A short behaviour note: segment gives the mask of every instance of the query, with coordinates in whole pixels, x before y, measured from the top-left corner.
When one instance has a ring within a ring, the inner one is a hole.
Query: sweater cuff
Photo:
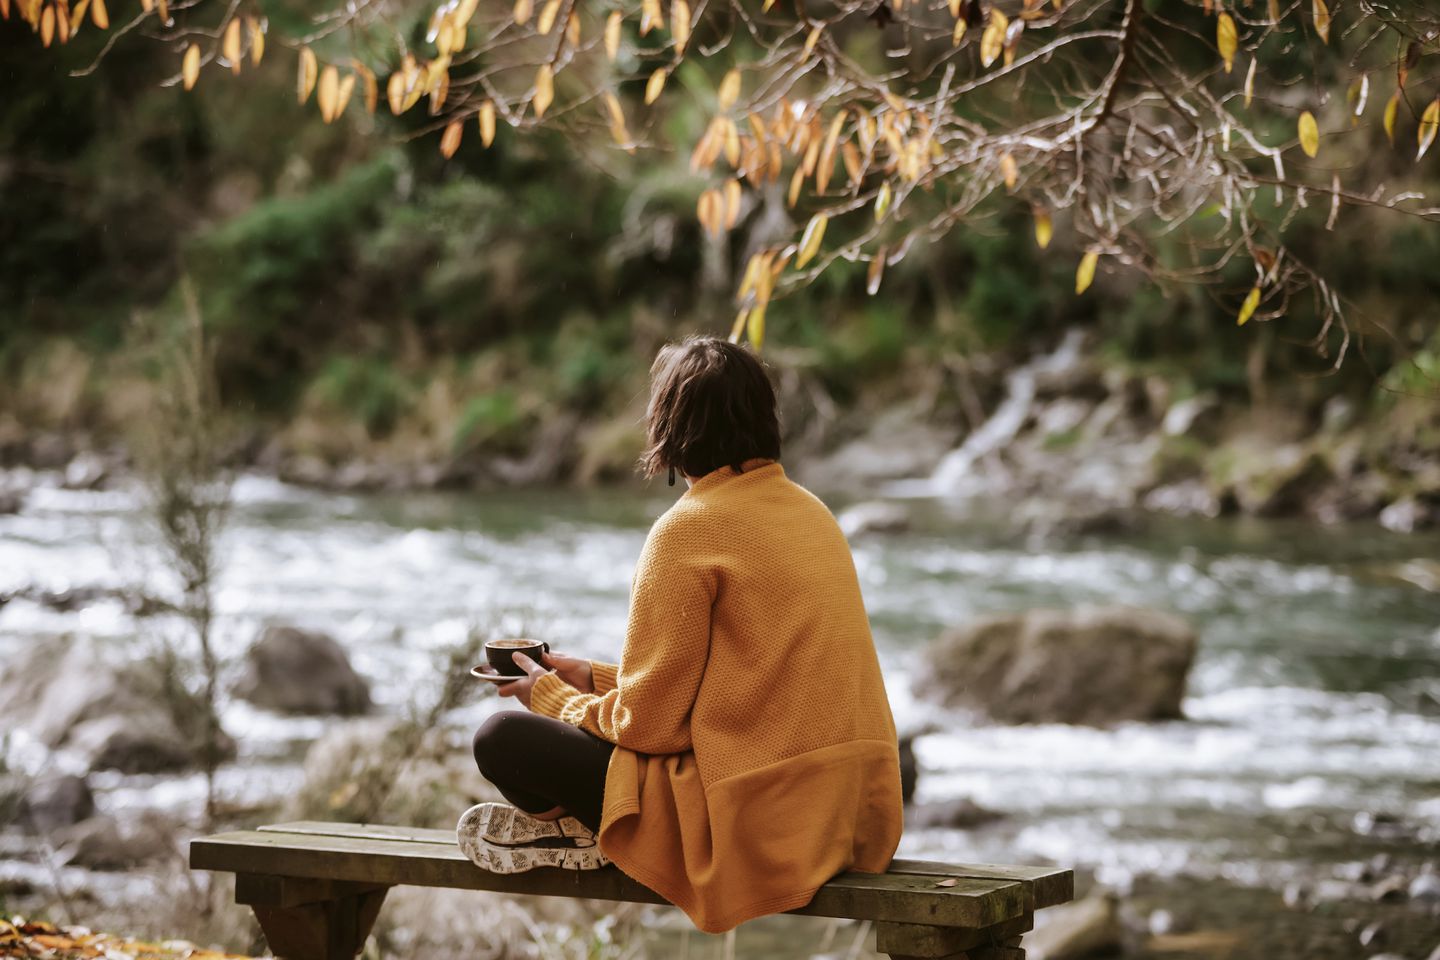
[[[564,708],[572,698],[582,695],[580,691],[561,680],[557,674],[551,672],[537,679],[531,689],[530,708],[532,712],[555,719],[563,719],[561,715]]]
[[[592,661],[592,681],[595,695],[603,695],[617,688],[618,682],[618,665],[597,661]]]

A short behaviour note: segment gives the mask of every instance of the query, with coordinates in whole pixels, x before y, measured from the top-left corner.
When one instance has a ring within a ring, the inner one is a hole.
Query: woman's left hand
[[[531,692],[536,681],[541,677],[552,672],[523,653],[516,651],[513,655],[513,661],[526,672],[526,676],[511,682],[499,685],[498,692],[501,697],[517,697],[528,710],[531,703]]]

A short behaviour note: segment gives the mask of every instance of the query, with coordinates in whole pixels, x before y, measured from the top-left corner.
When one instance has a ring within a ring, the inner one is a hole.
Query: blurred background
[[[97,54],[99,37],[42,52],[25,27],[0,29],[0,715],[0,911],[156,939],[182,938],[248,954],[264,948],[247,910],[184,865],[185,841],[203,831],[307,817],[448,827],[467,805],[491,796],[468,756],[469,731],[499,702],[463,677],[484,637],[531,634],[578,655],[617,657],[632,569],[648,526],[677,493],[634,478],[649,361],[666,339],[730,329],[735,257],[695,225],[696,183],[682,154],[632,160],[581,140],[501,134],[487,151],[472,137],[447,161],[415,120],[352,115],[330,127],[296,108],[289,64],[265,64],[240,83],[206,76],[191,95],[161,86],[177,60],[162,44],[119,44],[90,79],[67,77]],[[1359,307],[1350,359],[1333,371],[1304,315],[1236,328],[1232,304],[1107,269],[1080,300],[1062,222],[1048,254],[1036,248],[1029,212],[999,207],[890,267],[880,296],[866,296],[863,266],[836,263],[811,287],[770,305],[765,353],[781,393],[787,472],[825,497],[848,532],[916,780],[902,856],[1075,866],[1085,900],[1033,935],[1040,956],[1429,957],[1440,945],[1440,277],[1440,230],[1362,209],[1328,232],[1325,208],[1301,213],[1287,237]],[[864,926],[787,918],[750,924],[731,939],[696,935],[674,910],[397,890],[383,910],[371,957],[869,956]],[[678,97],[664,120],[679,142],[694,142],[708,118]],[[1382,177],[1385,158],[1348,158]],[[789,218],[778,193],[763,216]]]

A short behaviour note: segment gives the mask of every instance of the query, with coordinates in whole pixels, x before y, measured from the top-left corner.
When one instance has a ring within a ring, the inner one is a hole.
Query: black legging
[[[559,805],[593,832],[599,830],[608,762],[615,746],[581,729],[561,721],[522,711],[504,711],[490,716],[474,734],[473,753],[481,774],[495,785],[509,802],[527,813],[544,813]]]

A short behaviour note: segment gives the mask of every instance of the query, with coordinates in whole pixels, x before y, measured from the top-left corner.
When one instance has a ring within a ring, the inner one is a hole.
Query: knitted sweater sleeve
[[[584,695],[552,674],[542,676],[531,690],[531,710],[580,727],[605,740],[641,754],[673,754],[691,750],[690,716],[708,658],[715,575],[704,558],[704,545],[684,522],[669,514],[661,518],[648,537],[635,574],[624,646],[615,689]]]
[[[593,693],[603,695],[616,688],[617,684],[618,665],[600,661],[592,661],[592,677]]]

